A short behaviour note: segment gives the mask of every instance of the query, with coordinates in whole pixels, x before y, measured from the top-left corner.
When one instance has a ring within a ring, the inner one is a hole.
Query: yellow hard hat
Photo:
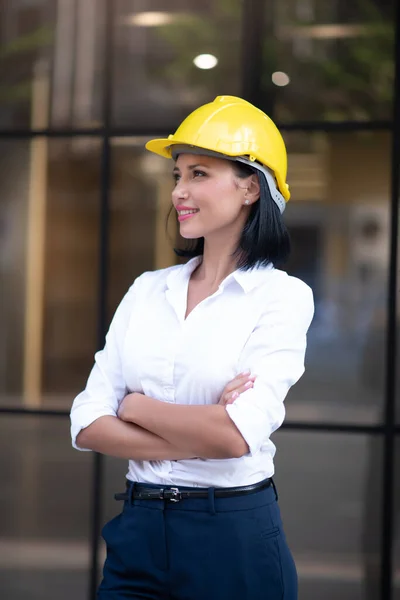
[[[278,129],[271,119],[259,109],[250,103],[238,97],[232,96],[218,96],[215,100],[200,107],[194,111],[183,121],[174,134],[169,135],[167,139],[155,139],[147,142],[146,149],[164,157],[172,158],[172,147],[176,145],[189,145],[232,157],[247,158],[246,162],[253,163],[256,168],[258,163],[272,171],[276,180],[277,186],[286,202],[290,197],[289,187],[286,182],[287,170],[287,154],[283,139]]]

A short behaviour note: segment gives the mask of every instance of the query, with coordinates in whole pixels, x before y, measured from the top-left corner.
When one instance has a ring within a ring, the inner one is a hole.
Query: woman
[[[124,502],[123,512],[104,526],[103,535],[107,545],[107,557],[98,596],[100,600],[131,598],[190,600],[294,600],[298,597],[296,569],[284,535],[272,477],[275,448],[269,437],[284,421],[284,397],[303,372],[307,331],[313,315],[312,291],[304,283],[275,268],[289,253],[289,240],[281,215],[290,196],[286,180],[286,151],[282,137],[271,120],[257,108],[237,97],[222,96],[194,111],[168,139],[148,141],[146,149],[174,160],[172,204],[178,215],[181,237],[194,242],[193,248],[179,253],[192,258],[185,264],[143,274],[138,277],[118,307],[107,336],[105,348],[98,353],[85,390],[75,399],[71,413],[73,446],[129,459],[126,492],[115,496]]]

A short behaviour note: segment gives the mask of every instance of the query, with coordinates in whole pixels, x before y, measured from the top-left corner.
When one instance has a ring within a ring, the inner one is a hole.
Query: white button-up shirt
[[[226,410],[248,444],[250,452],[240,458],[222,459],[193,459],[170,461],[129,461],[128,480],[167,485],[226,487],[248,485],[273,475],[275,447],[269,436],[280,427],[285,417],[284,400],[289,389],[303,374],[307,331],[313,316],[314,307],[311,289],[302,281],[270,266],[252,269],[248,271],[236,270],[223,280],[216,292],[198,304],[185,320],[188,286],[191,274],[203,258],[197,256],[185,264],[144,273],[136,279],[117,309],[107,335],[104,349],[96,353],[95,362],[85,389],[76,398],[71,409],[71,434],[74,447],[78,433],[101,416],[109,415],[116,416],[119,404],[128,392],[138,392],[165,402],[192,405],[217,404],[226,384],[238,374],[249,368],[256,377],[254,387],[246,391],[232,404],[226,406]]]

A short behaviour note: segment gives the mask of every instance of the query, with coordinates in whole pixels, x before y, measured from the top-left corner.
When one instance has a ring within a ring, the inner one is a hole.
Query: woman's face
[[[178,213],[181,236],[187,239],[206,237],[223,230],[237,233],[239,235],[247,219],[249,207],[244,205],[245,198],[250,197],[247,192],[253,176],[244,179],[237,176],[231,161],[207,156],[191,154],[179,154],[173,172],[175,187],[172,193],[173,204]]]

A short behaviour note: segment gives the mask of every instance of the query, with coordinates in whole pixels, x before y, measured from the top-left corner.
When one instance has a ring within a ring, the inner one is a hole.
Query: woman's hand
[[[245,371],[247,372],[242,373],[237,376],[226,385],[223,391],[220,399],[218,403],[220,405],[226,406],[227,404],[231,404],[239,397],[241,393],[253,387],[256,376],[251,375],[250,371]]]
[[[135,408],[142,399],[139,397],[144,397],[144,395],[139,393],[134,392],[129,394],[124,397],[119,406],[117,414],[118,418],[123,421],[130,422],[134,421],[133,417]]]

